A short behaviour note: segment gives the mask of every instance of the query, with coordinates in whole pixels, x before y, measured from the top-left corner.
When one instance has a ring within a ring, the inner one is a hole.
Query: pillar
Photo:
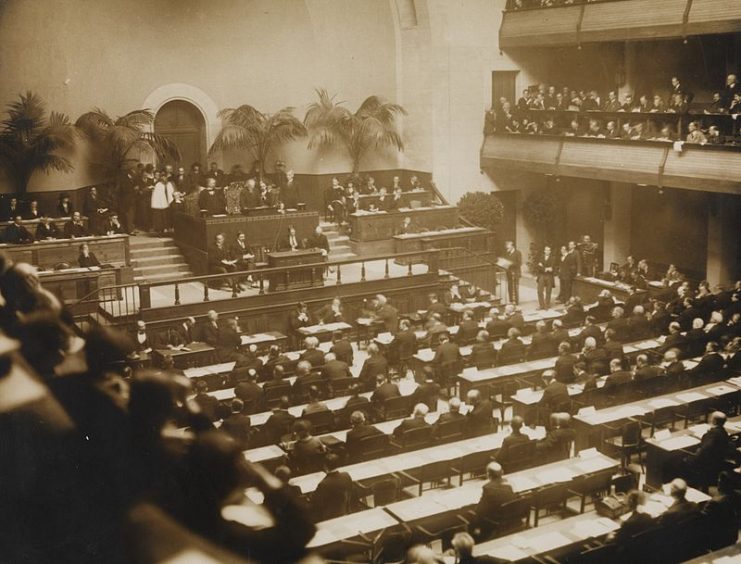
[[[707,280],[713,285],[717,284],[726,285],[733,282],[741,277],[741,231],[739,227],[738,219],[741,215],[741,196],[726,194],[715,194],[708,215],[708,228],[706,274]]]
[[[632,196],[633,184],[610,182],[608,190],[609,198],[605,215],[604,228],[603,270],[608,271],[611,262],[615,262],[620,264],[624,263],[626,257],[631,254],[632,206]]]

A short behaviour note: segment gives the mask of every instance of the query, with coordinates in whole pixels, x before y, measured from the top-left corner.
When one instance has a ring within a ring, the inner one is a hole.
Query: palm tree
[[[210,148],[209,153],[234,149],[245,151],[257,163],[260,179],[264,176],[266,159],[273,147],[306,135],[306,130],[302,122],[292,115],[294,108],[286,107],[273,114],[265,114],[248,105],[242,105],[236,108],[227,108],[220,111],[218,115],[222,120],[222,128]]]
[[[399,151],[404,151],[404,144],[397,128],[396,117],[408,113],[401,105],[385,102],[379,97],[374,95],[366,98],[354,114],[345,107],[343,101],[335,102],[335,96],[329,96],[325,89],[316,89],[318,101],[311,104],[307,111],[304,122],[311,134],[308,147],[321,149],[342,144],[353,161],[353,174],[358,173],[361,159],[371,148],[395,147]]]
[[[101,177],[110,179],[117,178],[127,169],[141,158],[142,154],[153,156],[159,161],[179,161],[180,155],[175,144],[166,137],[153,133],[154,114],[148,109],[135,110],[115,119],[99,108],[81,115],[75,125],[85,133],[92,144],[96,153],[91,163]]]
[[[0,166],[5,172],[17,193],[26,193],[32,173],[39,170],[47,173],[52,170],[69,173],[74,167],[67,157],[57,154],[61,151],[73,148],[78,137],[78,131],[65,114],[51,111],[47,118],[43,100],[36,94],[30,91],[25,94],[21,94],[17,100],[9,104],[7,111],[8,117],[0,123]]]

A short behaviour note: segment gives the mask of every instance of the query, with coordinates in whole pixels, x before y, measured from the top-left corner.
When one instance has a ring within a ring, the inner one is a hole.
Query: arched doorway
[[[183,100],[173,100],[164,104],[156,113],[154,125],[155,133],[168,138],[178,147],[181,155],[181,164],[187,169],[195,162],[199,162],[204,167],[207,148],[205,122],[204,118],[200,110],[192,104]]]

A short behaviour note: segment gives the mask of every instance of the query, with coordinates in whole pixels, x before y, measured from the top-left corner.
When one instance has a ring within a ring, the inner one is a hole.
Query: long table
[[[39,272],[39,278],[44,287],[54,293],[66,302],[75,303],[84,298],[95,301],[108,301],[120,299],[120,293],[116,289],[94,293],[102,288],[122,285],[133,281],[133,268],[125,266],[114,266],[110,268],[91,267],[87,268],[81,267]]]
[[[452,228],[426,231],[422,232],[394,235],[394,252],[399,253],[411,252],[436,248],[464,247],[472,251],[484,252],[490,251],[493,240],[493,233],[483,228],[477,227],[457,227]]]
[[[362,211],[349,214],[349,218],[351,230],[351,240],[359,242],[377,241],[389,239],[395,234],[402,224],[405,217],[410,217],[417,228],[439,228],[443,226],[454,227],[458,222],[458,210],[455,206],[441,205],[422,208],[403,208],[393,212],[366,212]]]
[[[94,236],[65,239],[46,240],[25,244],[0,244],[0,249],[8,253],[15,262],[25,262],[46,270],[53,270],[55,266],[65,262],[71,267],[78,267],[79,247],[86,242],[101,264],[109,264],[117,266],[126,266],[130,264],[129,236],[125,234],[107,236]]]
[[[669,433],[667,429],[666,436],[657,434],[652,438],[646,439],[646,484],[655,488],[675,477],[666,473],[672,464],[685,456],[685,450],[698,446],[702,437],[709,429],[710,425],[703,423]],[[730,436],[741,435],[741,416],[737,416],[728,420],[724,426]]]
[[[578,414],[573,419],[577,429],[577,448],[587,446],[589,439],[593,432],[605,425],[612,424],[632,418],[642,417],[659,409],[668,408],[678,408],[701,402],[712,403],[720,398],[738,401],[741,397],[741,387],[729,380],[721,383],[712,383],[641,400]]]
[[[419,202],[420,205],[425,206],[431,206],[433,199],[432,192],[425,190],[401,191],[401,201],[403,206],[407,207],[411,207],[413,202]],[[358,196],[358,207],[361,209],[366,209],[372,204],[376,204],[380,198],[380,194],[363,194]],[[387,198],[394,196],[387,194]]]

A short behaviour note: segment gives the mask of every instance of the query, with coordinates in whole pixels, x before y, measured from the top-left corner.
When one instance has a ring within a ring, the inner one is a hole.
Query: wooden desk
[[[348,215],[352,232],[351,239],[360,242],[377,241],[391,239],[401,225],[405,217],[411,217],[414,224],[419,228],[438,228],[444,226],[454,226],[458,224],[458,209],[454,206],[432,206],[432,207],[409,209],[402,209],[392,212],[356,212]]]
[[[248,335],[241,335],[241,346],[246,347],[254,344],[258,346],[258,348],[265,348],[275,344],[282,345],[287,342],[287,336],[280,332],[276,331],[266,331],[266,332]]]
[[[740,560],[739,555],[741,555],[741,542],[726,547],[693,559],[687,561],[683,564],[732,564],[736,563]]]
[[[610,291],[614,298],[620,301],[625,302],[630,295],[630,287],[625,283],[608,281],[592,277],[577,276],[573,281],[572,290],[573,294],[580,297],[583,303],[591,303],[596,301],[600,292],[606,289]],[[638,290],[637,293],[646,293],[646,290]]]
[[[311,549],[328,549],[332,546],[345,540],[350,540],[358,537],[362,534],[371,536],[384,529],[399,525],[398,521],[381,506],[317,523],[317,531],[315,535],[306,546]]]
[[[493,232],[477,227],[458,227],[449,229],[434,230],[422,232],[394,235],[394,252],[399,253],[411,252],[436,248],[463,247],[475,252],[486,252],[490,250],[493,243]]]
[[[702,402],[710,404],[719,398],[738,400],[741,396],[741,388],[727,380],[727,382],[711,383],[685,390],[673,392],[659,396],[641,399],[637,401],[597,410],[587,414],[579,414],[573,417],[577,429],[577,449],[586,446],[590,435],[601,427],[607,424],[612,424],[632,418],[641,417],[658,409],[670,407],[679,407]]]
[[[270,292],[300,288],[321,287],[324,283],[323,277],[324,267],[311,268],[274,273],[268,276]],[[272,252],[268,254],[268,267],[273,268],[284,267],[325,262],[327,258],[317,249],[305,249],[303,250]]]
[[[338,469],[349,473],[355,483],[373,482],[382,477],[398,472],[409,472],[431,463],[441,461],[454,462],[462,457],[475,452],[489,452],[493,454],[500,449],[504,438],[511,434],[508,430],[422,449],[393,455],[373,460],[348,465]],[[314,492],[319,482],[325,477],[325,472],[317,472],[290,479],[290,484],[299,486],[304,494]],[[522,431],[535,440],[542,439],[545,435],[545,429],[541,427],[534,429],[525,426]]]
[[[331,336],[336,331],[343,332],[351,330],[352,326],[345,322],[332,322],[334,323],[320,324],[299,328],[298,333],[305,337],[314,336],[320,339],[328,335]]]
[[[170,349],[158,349],[152,352],[155,361],[158,366],[162,365],[165,355],[171,356],[174,362],[176,368],[183,369],[196,366],[202,366],[213,363],[215,358],[215,349],[204,342],[192,342],[187,345],[186,350]]]
[[[111,264],[117,266],[125,266],[130,265],[129,243],[129,236],[125,234],[120,235],[81,237],[81,238],[48,240],[18,245],[0,244],[0,249],[8,253],[15,262],[25,262],[46,270],[52,270],[56,264],[66,263],[73,267],[78,267],[79,248],[81,244],[88,243],[91,252],[95,254],[101,264]]]
[[[544,486],[559,482],[569,483],[580,477],[598,472],[616,471],[619,466],[618,462],[599,453],[594,453],[591,457],[583,459],[579,457],[556,462],[510,474],[506,478],[516,494],[525,494]],[[477,504],[481,496],[481,488],[487,481],[483,479],[468,481],[459,487],[448,490],[437,491],[424,496],[396,502],[388,505],[386,509],[399,520],[408,524],[449,512],[458,512],[463,509]]]
[[[673,465],[686,455],[685,450],[692,450],[700,444],[701,437],[709,430],[710,426],[703,423],[670,433],[667,438],[650,438],[645,440],[646,446],[646,483],[651,487],[656,488],[676,477],[671,471]],[[724,426],[730,436],[741,434],[741,416],[737,416],[728,420]]]
[[[73,268],[50,271],[39,271],[39,278],[44,287],[57,295],[65,302],[76,303],[101,288],[121,285],[133,281],[133,272],[131,267],[121,266],[110,268],[93,267],[89,268]],[[116,290],[96,293],[88,299],[92,301],[107,301],[120,299],[120,293]]]

